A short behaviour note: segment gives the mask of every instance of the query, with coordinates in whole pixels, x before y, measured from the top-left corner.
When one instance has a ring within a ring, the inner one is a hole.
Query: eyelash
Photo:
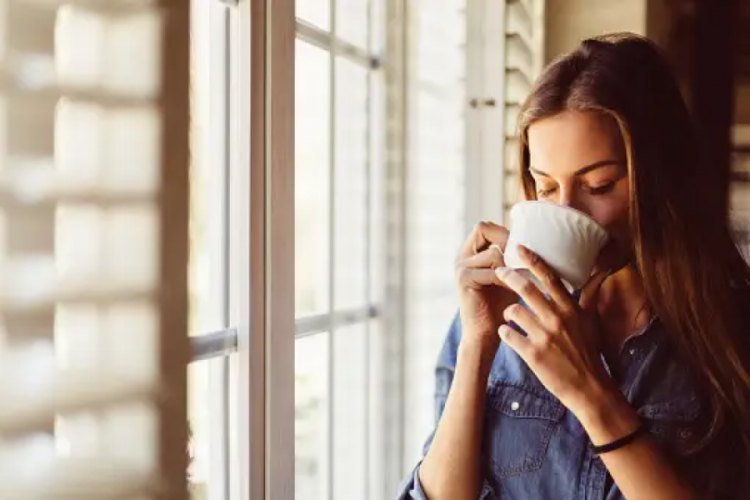
[[[589,194],[595,196],[599,196],[610,193],[615,187],[615,182],[610,182],[610,183],[600,186],[594,188],[590,187],[586,188]]]
[[[594,187],[584,187],[584,190],[589,194],[593,196],[601,196],[610,193],[615,188],[616,181],[614,181],[609,183],[602,186]],[[537,190],[537,196],[543,198],[548,196],[554,193],[557,187],[544,190]]]

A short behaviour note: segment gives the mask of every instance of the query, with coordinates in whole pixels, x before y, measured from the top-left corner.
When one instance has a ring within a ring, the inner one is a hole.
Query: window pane
[[[385,163],[386,159],[385,150],[385,103],[383,73],[374,71],[371,75],[370,136],[371,143],[370,156],[370,201],[371,205],[370,222],[370,239],[369,243],[370,255],[370,284],[369,299],[372,304],[383,304],[385,287],[385,262],[387,249],[385,244],[386,224],[386,201],[385,180],[386,176]]]
[[[369,31],[368,26],[368,0],[347,0],[336,2],[336,32],[337,36],[353,44],[363,48],[367,48]]]
[[[323,333],[297,340],[295,347],[295,500],[323,500],[329,498],[327,481],[328,473],[328,454],[329,432],[328,422],[329,410],[328,375],[329,361],[329,334]]]
[[[451,271],[456,251],[465,237],[465,197],[467,165],[466,121],[465,112],[468,76],[466,65],[466,8],[473,8],[464,0],[451,0],[438,4],[421,1],[412,18],[418,25],[415,43],[418,51],[413,76],[420,84],[411,101],[409,111],[414,123],[409,146],[414,161],[409,172],[408,189],[406,280],[407,321],[405,326],[404,373],[405,428],[404,459],[406,463],[415,463],[421,455],[423,440],[412,436],[425,435],[434,424],[434,409],[431,386],[435,360],[443,339],[434,333],[443,331],[455,313],[455,287]]]
[[[225,309],[227,298],[227,279],[225,271],[227,244],[227,196],[226,134],[227,112],[226,106],[227,50],[224,34],[228,11],[218,3],[192,0],[195,15],[191,17],[191,77],[190,184],[190,265],[189,269],[190,299],[190,334],[201,334],[227,327]]]
[[[334,261],[335,283],[335,306],[336,310],[354,307],[360,307],[365,304],[367,287],[366,278],[368,268],[366,250],[369,230],[367,216],[368,121],[367,86],[368,70],[342,58],[336,58],[336,146],[335,187],[335,244]]]
[[[386,30],[385,19],[385,0],[370,0],[372,5],[371,9],[370,24],[370,49],[371,53],[378,55],[382,54],[384,47]]]
[[[189,480],[192,500],[205,500],[213,497],[210,493],[223,490],[223,484],[212,484],[212,480],[221,479],[221,470],[224,423],[223,392],[229,389],[222,384],[222,363],[228,362],[226,357],[192,363],[188,368],[188,381],[190,390],[188,394],[190,439],[188,444],[189,462]]]
[[[296,0],[296,17],[303,21],[314,25],[326,30],[330,30],[330,0]]]
[[[330,229],[329,218],[330,198],[329,194],[330,164],[330,59],[328,53],[301,41],[296,41],[295,132],[295,154],[296,158],[295,189],[295,285],[296,315],[300,316],[325,312],[328,308],[329,281],[329,233]]]
[[[334,331],[333,412],[333,460],[334,500],[344,500],[354,498],[366,498],[367,474],[367,414],[369,393],[368,388],[368,353],[366,324],[358,324]]]
[[[392,452],[392,444],[399,441],[397,436],[398,430],[392,425],[383,425],[384,419],[397,404],[393,398],[394,388],[398,383],[398,356],[387,356],[389,339],[382,319],[376,318],[369,321],[368,342],[367,346],[369,382],[366,386],[368,401],[369,426],[368,431],[368,455],[369,499],[389,498],[392,493],[382,479],[386,476],[386,470],[390,467],[386,463]]]

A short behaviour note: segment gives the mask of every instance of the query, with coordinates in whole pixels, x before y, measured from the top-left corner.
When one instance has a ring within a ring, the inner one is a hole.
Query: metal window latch
[[[496,100],[493,98],[489,98],[481,99],[473,98],[469,101],[469,105],[473,108],[477,108],[481,106],[484,107],[496,107]]]

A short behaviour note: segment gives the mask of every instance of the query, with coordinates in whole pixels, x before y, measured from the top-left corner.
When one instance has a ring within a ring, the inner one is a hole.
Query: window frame
[[[293,381],[294,323],[289,311],[294,309],[294,269],[287,264],[293,262],[294,220],[293,102],[294,98],[294,0],[262,0],[215,0],[227,4],[226,57],[222,73],[226,79],[225,96],[213,96],[224,110],[227,141],[219,154],[224,155],[226,204],[223,216],[224,232],[225,328],[191,337],[194,362],[219,358],[222,362],[218,389],[223,395],[218,407],[224,421],[219,457],[224,473],[217,478],[220,492],[209,492],[212,497],[252,500],[293,497],[294,458]]]

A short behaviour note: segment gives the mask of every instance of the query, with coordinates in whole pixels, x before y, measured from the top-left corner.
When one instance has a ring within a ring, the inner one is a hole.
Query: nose
[[[561,185],[559,189],[559,195],[558,204],[565,206],[573,207],[574,199],[574,191],[571,186],[565,185]]]
[[[582,210],[583,208],[580,204],[574,186],[562,185],[559,190],[560,194],[558,204],[579,210]]]

